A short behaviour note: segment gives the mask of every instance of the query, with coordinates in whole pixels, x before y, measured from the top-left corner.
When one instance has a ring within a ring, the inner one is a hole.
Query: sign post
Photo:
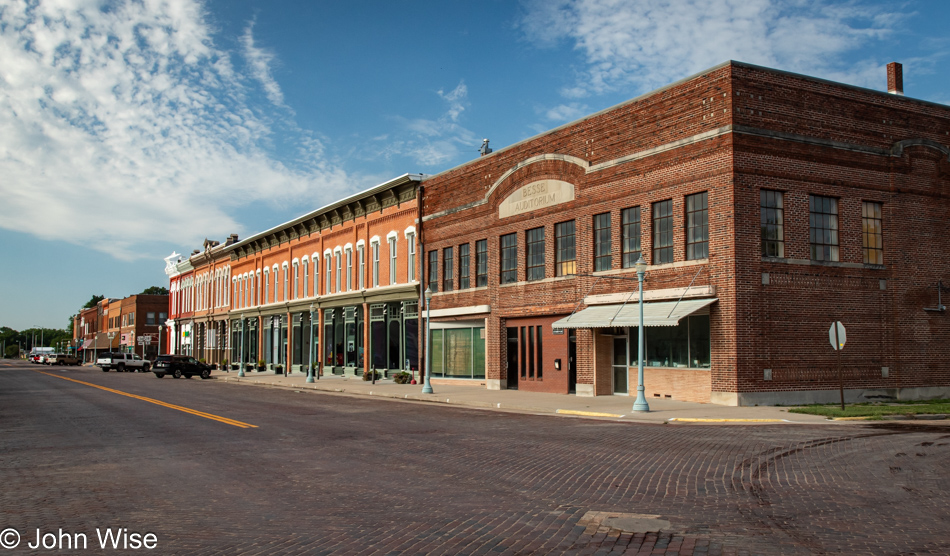
[[[839,321],[835,321],[829,329],[829,340],[833,348],[837,352],[838,374],[841,409],[845,410],[843,387],[843,378],[841,362],[841,353],[846,342],[846,331],[844,325]]]

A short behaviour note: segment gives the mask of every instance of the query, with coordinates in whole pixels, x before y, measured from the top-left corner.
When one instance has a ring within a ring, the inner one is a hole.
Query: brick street
[[[104,373],[94,368],[61,369],[20,364],[0,366],[0,529],[15,528],[24,540],[8,554],[27,554],[35,532],[84,532],[90,538],[89,553],[100,553],[95,528],[116,527],[156,534],[161,554],[817,554],[945,554],[950,552],[950,522],[945,498],[950,474],[950,427],[936,425],[864,424],[849,425],[669,426],[507,413],[229,384],[219,380],[156,379],[152,374]],[[243,428],[147,401],[143,397],[256,426]],[[136,397],[106,391],[58,377],[99,385]]]

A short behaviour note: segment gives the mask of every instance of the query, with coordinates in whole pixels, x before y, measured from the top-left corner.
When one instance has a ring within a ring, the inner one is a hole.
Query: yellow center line
[[[257,426],[239,421],[199,411],[184,407],[171,404],[154,399],[124,392],[98,385],[45,372],[41,371],[34,371],[45,375],[65,380],[92,387],[117,394],[144,401],[172,409],[242,428],[257,428]]]

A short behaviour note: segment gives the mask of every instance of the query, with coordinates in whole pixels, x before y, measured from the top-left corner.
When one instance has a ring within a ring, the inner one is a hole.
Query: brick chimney
[[[902,65],[896,62],[892,62],[887,65],[887,76],[888,92],[892,94],[903,95],[903,86]]]

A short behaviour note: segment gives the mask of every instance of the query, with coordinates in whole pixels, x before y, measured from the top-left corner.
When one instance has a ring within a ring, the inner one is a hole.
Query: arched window
[[[299,262],[295,259],[293,263],[293,299],[299,299]]]
[[[361,291],[366,288],[365,283],[365,244],[364,240],[359,240],[357,243],[358,274],[358,287]]]
[[[264,304],[269,304],[269,288],[270,284],[269,275],[269,269],[265,268],[263,272],[264,288]]]
[[[319,261],[317,252],[312,254],[311,258],[311,262],[313,266],[313,281],[312,288],[313,296],[315,297],[319,295]]]
[[[390,265],[389,266],[389,282],[391,286],[397,283],[396,273],[397,265],[397,233],[394,231],[388,234],[387,238],[389,246]]]
[[[279,269],[277,265],[272,266],[273,291],[273,302],[279,302],[279,297],[278,293],[279,289]]]
[[[332,254],[330,250],[327,250],[324,255],[325,259],[326,272],[325,273],[325,293],[328,295],[332,293]]]
[[[371,240],[372,272],[372,287],[379,287],[379,273],[380,253],[379,236],[374,236]]]
[[[289,273],[288,271],[289,267],[286,261],[282,264],[283,282],[283,299],[285,302],[289,300]]]
[[[345,250],[346,266],[346,283],[345,290],[349,292],[352,288],[353,260],[352,244],[347,244],[344,249]]]

